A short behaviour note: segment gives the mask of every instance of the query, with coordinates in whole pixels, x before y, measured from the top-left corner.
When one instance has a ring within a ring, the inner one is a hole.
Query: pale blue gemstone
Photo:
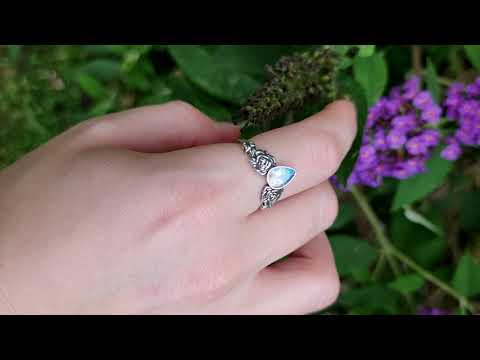
[[[270,169],[267,175],[267,182],[270,187],[274,189],[281,189],[288,185],[292,181],[296,174],[296,170],[290,167],[284,166],[277,166],[271,169]]]

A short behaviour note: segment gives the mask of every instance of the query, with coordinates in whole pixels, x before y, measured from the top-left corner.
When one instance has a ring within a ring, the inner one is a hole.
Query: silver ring
[[[296,175],[296,171],[293,167],[285,166],[278,166],[275,157],[264,150],[257,149],[255,144],[251,141],[239,140],[242,145],[243,145],[244,151],[249,157],[250,163],[257,173],[266,177],[267,184],[263,188],[260,195],[260,209],[270,208],[278,201],[282,194],[285,187],[292,182]]]

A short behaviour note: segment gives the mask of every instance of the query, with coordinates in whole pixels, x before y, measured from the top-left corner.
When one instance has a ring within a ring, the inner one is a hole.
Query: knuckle
[[[330,228],[333,224],[338,214],[339,210],[339,203],[338,198],[333,188],[329,183],[325,183],[326,187],[324,197],[325,195],[323,210],[324,208],[323,215],[323,221],[324,229]]]
[[[202,269],[192,269],[184,284],[184,295],[189,298],[194,298],[203,301],[211,301],[225,296],[233,287],[233,281],[228,271],[228,267],[219,265],[214,265],[212,261],[207,263],[209,264]]]
[[[100,139],[111,133],[114,126],[114,124],[106,119],[102,118],[92,118],[81,123],[70,129],[70,133],[73,137],[81,142],[90,141],[95,141]]]
[[[345,118],[354,119],[356,118],[356,108],[354,104],[351,101],[347,100],[338,100],[333,104],[337,107],[336,111],[338,111],[341,116]]]
[[[335,303],[338,298],[340,294],[341,289],[341,285],[340,280],[338,274],[335,269],[335,271],[331,271],[331,273],[325,280],[325,285],[321,294],[321,297],[318,298],[323,307],[327,307]]]
[[[357,113],[355,105],[351,101],[347,100],[338,100],[335,104],[336,109],[334,110],[338,113],[338,117],[342,119],[350,125],[346,128],[352,132],[352,139],[357,132]]]
[[[329,133],[322,129],[309,129],[307,132],[307,139],[305,142],[306,147],[305,152],[309,156],[309,160],[313,164],[321,164],[325,169],[326,167],[328,173],[334,173],[339,166],[343,158],[343,150],[339,140],[334,135]]]
[[[207,124],[213,124],[213,121],[204,114],[199,110],[192,105],[184,101],[180,100],[176,100],[169,103],[169,105],[175,108],[183,118],[189,119],[193,119],[200,122]]]
[[[317,278],[312,289],[311,300],[311,309],[314,310],[322,309],[328,307],[336,302],[340,294],[341,289],[341,285],[339,277],[337,272],[333,265],[331,270],[325,272],[320,280]]]

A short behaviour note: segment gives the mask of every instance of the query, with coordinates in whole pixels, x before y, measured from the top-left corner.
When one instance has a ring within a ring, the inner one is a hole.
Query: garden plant
[[[109,45],[6,45],[0,47],[0,171],[30,151],[79,122],[95,117],[140,106],[165,103],[172,100],[186,101],[217,121],[232,122],[241,126],[244,138],[298,121],[321,110],[333,100],[347,98],[356,105],[358,132],[354,145],[331,181],[337,190],[340,201],[338,218],[328,232],[342,284],[341,293],[336,303],[318,314],[418,314],[422,315],[477,314],[480,309],[480,45]]]

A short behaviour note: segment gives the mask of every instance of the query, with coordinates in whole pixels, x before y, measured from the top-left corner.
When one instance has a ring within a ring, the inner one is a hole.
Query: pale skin
[[[356,133],[356,116],[354,106],[348,101],[336,101],[320,113],[300,122],[259,135],[252,139],[261,148],[275,155],[279,163],[295,167],[298,174],[272,209],[259,210],[259,193],[266,179],[254,172],[238,142],[239,129],[231,125],[219,125],[191,106],[182,102],[140,108],[86,121],[68,130],[0,172],[0,314],[306,314],[326,308],[336,300],[340,286],[333,256],[325,231],[334,222],[338,207],[336,195],[328,180],[335,172],[351,146]]]

